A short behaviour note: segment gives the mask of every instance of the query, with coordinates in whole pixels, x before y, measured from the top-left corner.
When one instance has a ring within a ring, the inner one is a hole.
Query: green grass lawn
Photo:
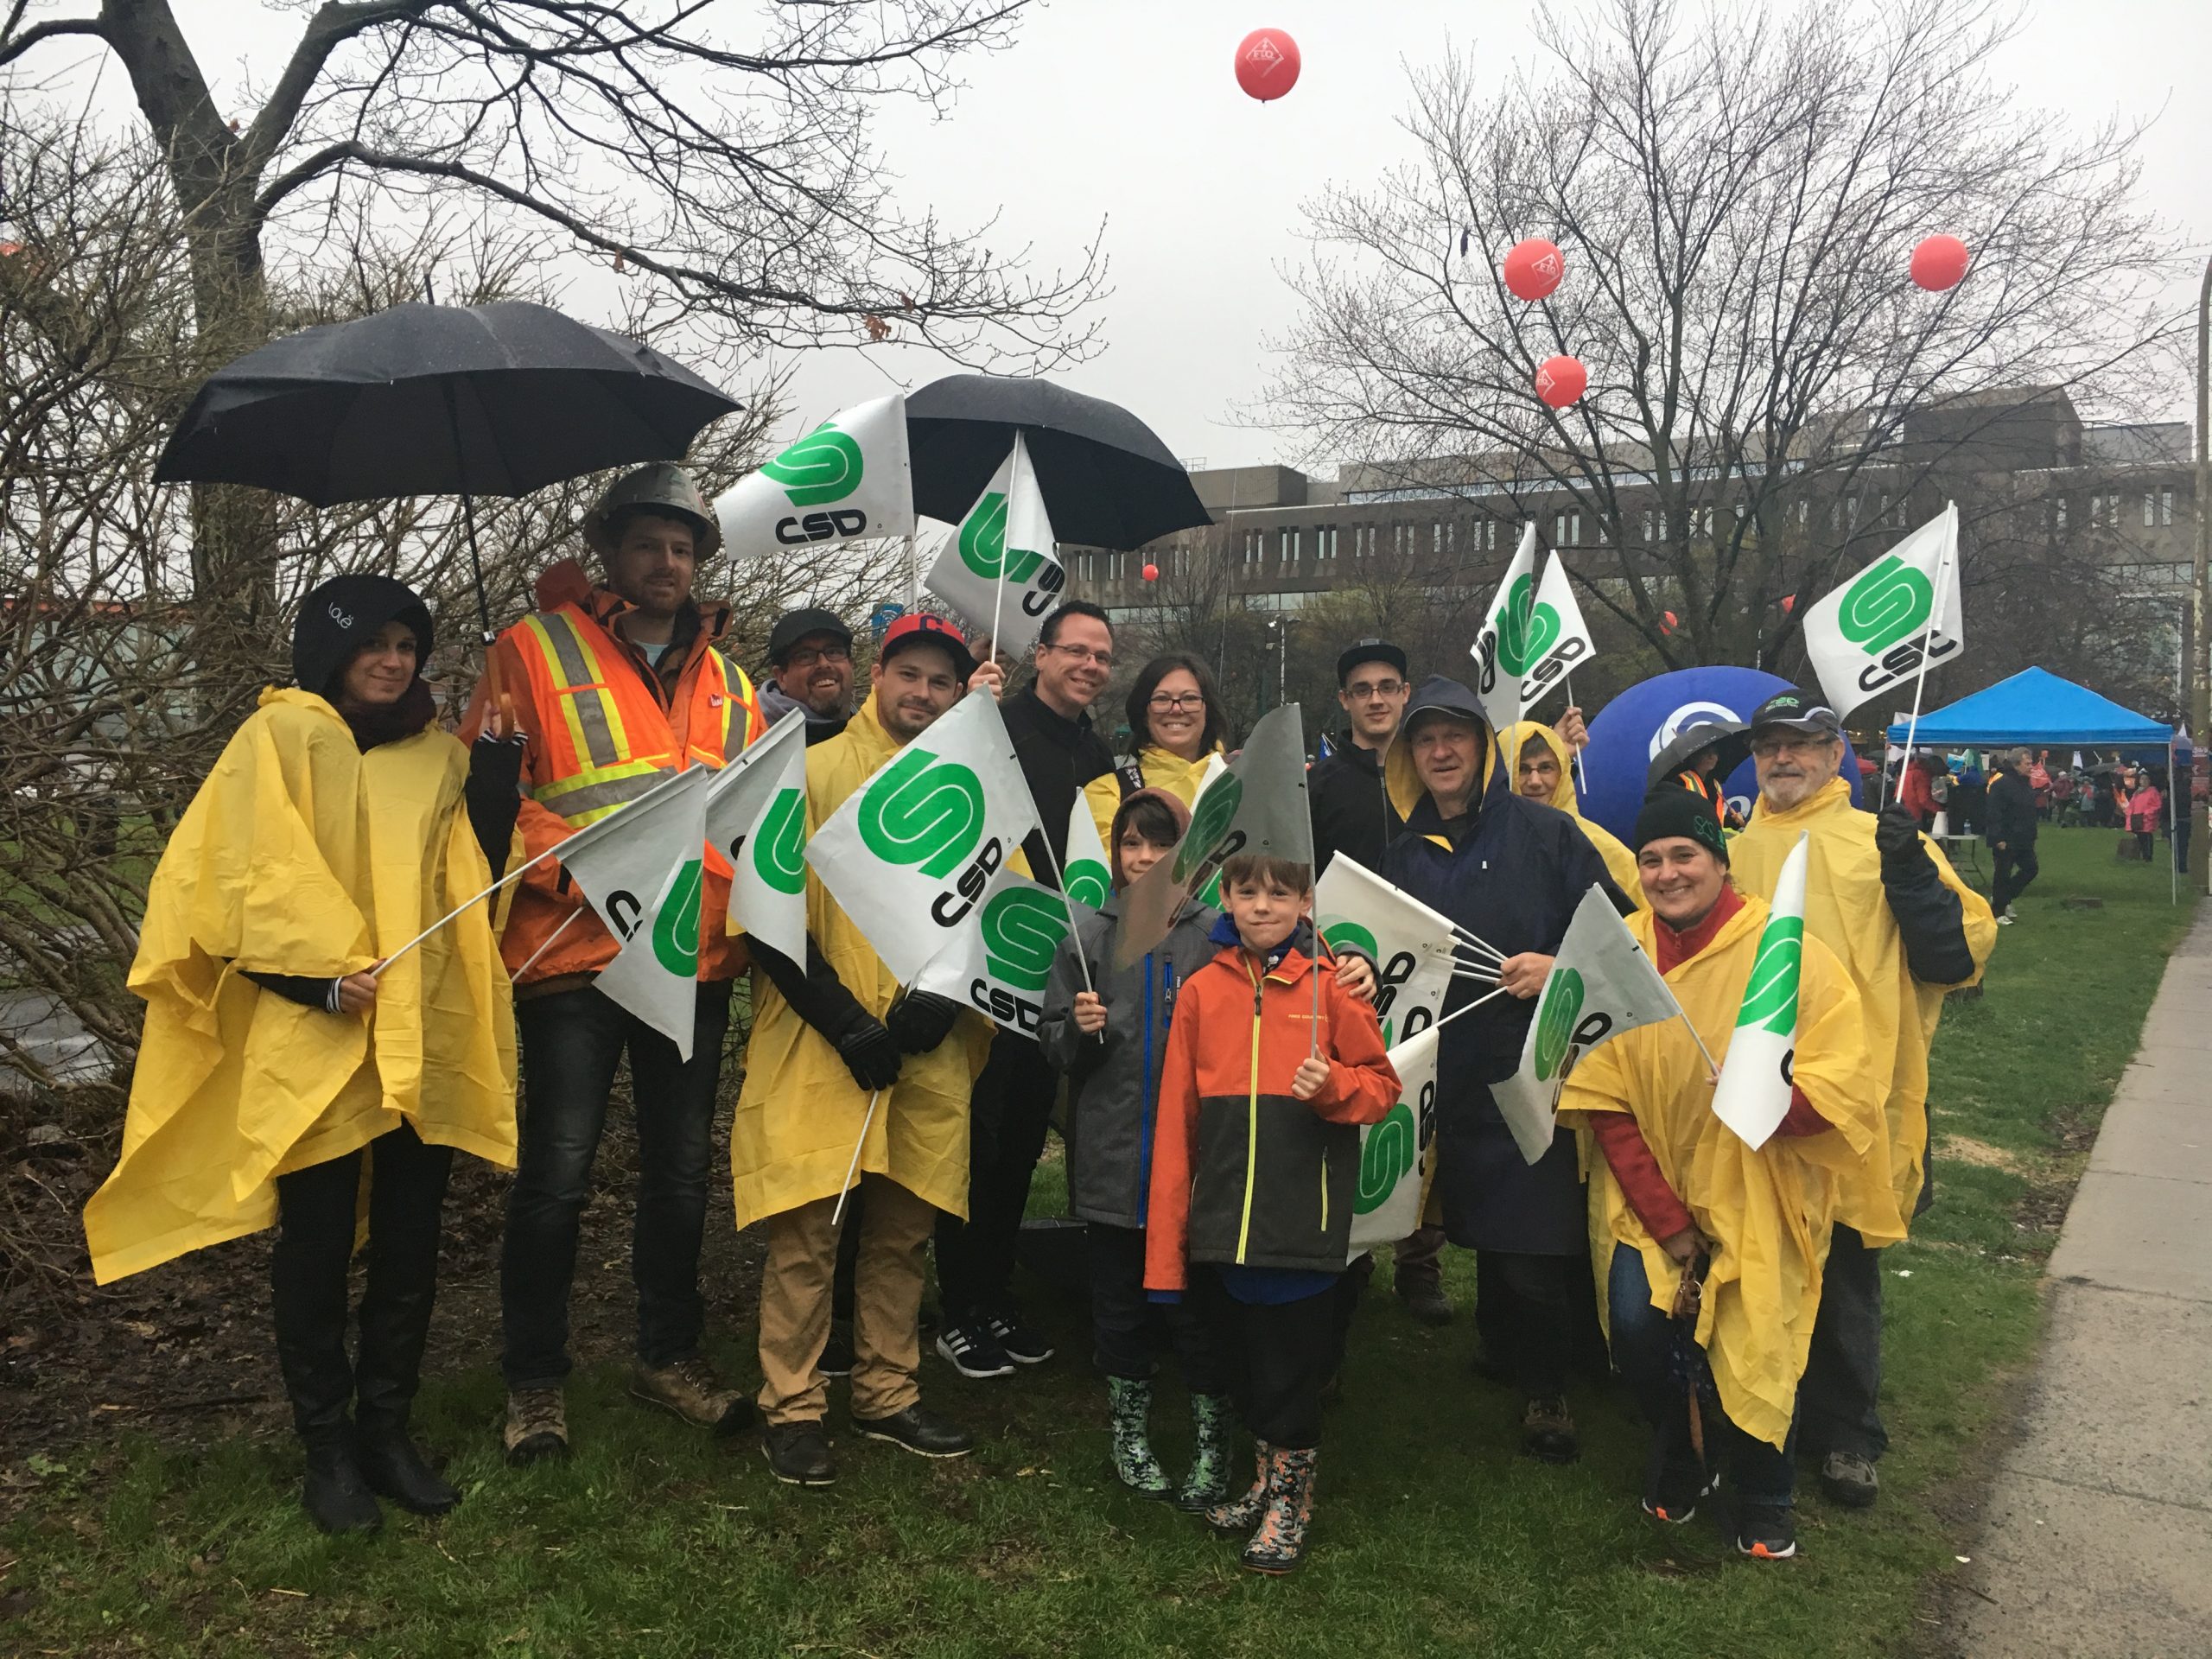
[[[1122,1494],[1107,1474],[1103,1397],[1085,1365],[1081,1309],[1036,1300],[1061,1357],[1012,1382],[965,1384],[932,1357],[924,1375],[931,1403],[981,1427],[982,1447],[967,1462],[930,1465],[842,1433],[842,1389],[832,1410],[845,1476],[831,1491],[804,1494],[771,1481],[750,1436],[718,1443],[627,1404],[613,1365],[582,1376],[570,1395],[577,1454],[569,1465],[510,1472],[496,1453],[500,1387],[488,1368],[431,1381],[419,1427],[467,1495],[455,1516],[433,1525],[391,1512],[380,1538],[327,1541],[296,1510],[297,1452],[282,1441],[187,1449],[136,1437],[73,1460],[0,1537],[0,1650],[11,1654],[705,1655],[1409,1655],[1863,1656],[1911,1651],[1929,1634],[1926,1586],[1972,1547],[1944,1522],[1947,1488],[1975,1469],[2010,1406],[2039,1326],[2037,1276],[2063,1204],[2189,908],[2169,909],[2164,871],[2112,863],[2110,832],[2046,833],[2042,880],[2001,938],[1985,999],[1951,1008],[1936,1053],[1939,1206],[1891,1257],[1887,1408],[1895,1440],[1879,1510],[1852,1514],[1802,1497],[1800,1561],[1777,1567],[1740,1562],[1705,1516],[1681,1532],[1656,1528],[1635,1507],[1644,1433],[1607,1393],[1578,1394],[1586,1455],[1564,1471],[1516,1458],[1517,1401],[1469,1374],[1470,1322],[1437,1332],[1414,1325],[1378,1285],[1367,1301],[1325,1451],[1314,1555],[1294,1580],[1255,1580],[1194,1520]],[[733,1371],[752,1375],[747,1332],[726,1332],[718,1351]],[[1185,1444],[1174,1399],[1160,1414],[1174,1466]],[[1463,1304],[1471,1296],[1471,1262],[1454,1252],[1452,1283]],[[2074,894],[2101,897],[2101,910],[2061,909]]]

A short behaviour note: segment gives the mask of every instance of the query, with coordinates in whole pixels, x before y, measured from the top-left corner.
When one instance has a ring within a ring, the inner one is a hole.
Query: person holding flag
[[[1835,709],[1795,688],[1769,697],[1746,722],[1759,792],[1750,822],[1730,846],[1736,879],[1752,893],[1770,893],[1800,836],[1810,837],[1805,932],[1840,960],[1862,1001],[1866,1065],[1885,1114],[1891,1204],[1839,1214],[1801,1397],[1801,1434],[1808,1450],[1821,1458],[1822,1488],[1837,1502],[1859,1508],[1873,1503],[1879,1490],[1875,1465],[1888,1443],[1878,1410],[1882,1316],[1879,1251],[1929,1200],[1923,1178],[1929,1139],[1928,1057],[1948,990],[1978,981],[1998,934],[1989,904],[1964,883],[1906,809],[1895,804],[1878,816],[1852,806],[1848,783],[1838,773],[1847,749]]]
[[[1569,1071],[1559,1105],[1561,1122],[1586,1129],[1596,1145],[1589,1215],[1594,1266],[1607,1286],[1608,1333],[1616,1363],[1654,1431],[1642,1501],[1644,1512],[1671,1524],[1685,1523],[1724,1469],[1732,1491],[1737,1548],[1758,1560],[1794,1556],[1792,1416],[1821,1292],[1821,1271],[1844,1193],[1881,1185],[1886,1136],[1867,1065],[1859,998],[1843,966],[1815,938],[1777,952],[1767,905],[1730,884],[1730,844],[1708,801],[1663,784],[1649,795],[1636,823],[1637,856],[1649,908],[1627,924],[1680,1002],[1684,1019],[1644,1023],[1590,1050]],[[1728,1046],[1753,999],[1793,1046],[1773,1084],[1788,1096],[1779,1124],[1755,1147],[1722,1122],[1700,1033],[1727,1069],[1740,1063]]]
[[[696,570],[721,546],[715,519],[687,472],[658,462],[617,479],[584,518],[583,538],[602,562],[603,581],[594,586],[573,561],[560,563],[537,582],[539,610],[499,636],[461,730],[469,740],[508,710],[528,737],[521,774],[520,857],[536,861],[518,882],[501,948],[513,978],[526,1087],[518,1168],[509,1198],[501,1262],[502,1368],[508,1392],[504,1449],[513,1465],[569,1452],[563,1389],[570,1368],[568,1310],[582,1216],[616,1068],[628,1056],[640,1157],[632,1262],[639,1310],[632,1395],[706,1428],[731,1425],[743,1399],[716,1377],[702,1349],[705,1308],[698,1281],[711,1137],[733,982],[745,959],[725,930],[728,869],[709,867],[700,884],[696,1013],[690,1057],[594,984],[623,946],[552,853],[562,841],[633,802],[667,774],[696,766],[718,767],[766,729],[751,681],[720,649],[730,609],[693,599]]]
[[[1533,1166],[1524,1158],[1489,1088],[1517,1071],[1535,997],[1580,901],[1596,885],[1624,915],[1632,909],[1588,837],[1568,815],[1517,794],[1475,693],[1439,677],[1417,690],[1384,761],[1387,786],[1408,830],[1387,850],[1382,875],[1494,953],[1503,997],[1451,1017],[1488,990],[1459,980],[1446,999],[1438,1071],[1439,1190],[1446,1235],[1452,1243],[1478,1251],[1478,1328],[1490,1361],[1509,1363],[1524,1399],[1522,1449],[1540,1459],[1563,1463],[1579,1456],[1579,1440],[1563,1395],[1572,1344],[1575,1263],[1586,1249],[1583,1190],[1573,1135],[1562,1131]]]
[[[441,728],[423,671],[434,639],[423,601],[392,578],[361,574],[327,581],[302,600],[293,640],[296,688],[265,690],[180,820],[153,874],[129,988],[148,1003],[118,1165],[86,1207],[85,1229],[96,1281],[105,1285],[193,1250],[276,1225],[269,1265],[278,1365],[307,1463],[302,1504],[325,1532],[376,1530],[380,1496],[423,1515],[449,1511],[461,1497],[424,1459],[407,1433],[435,1297],[443,1199],[455,1147],[512,1168],[515,1150],[513,1018],[487,906],[474,906],[403,954],[402,943],[486,887],[508,855],[520,749],[495,725],[466,750]],[[364,1219],[366,1268],[356,1359],[346,1354],[349,1268]]]
[[[1225,709],[1206,663],[1188,652],[1172,652],[1153,658],[1137,671],[1125,702],[1125,717],[1130,734],[1131,757],[1111,774],[1094,779],[1084,788],[1102,841],[1107,837],[1121,799],[1141,788],[1165,788],[1189,808],[1194,802],[1215,756],[1224,752],[1230,734]]]
[[[759,1330],[764,1454],[775,1478],[791,1484],[829,1485],[836,1477],[824,1428],[828,1382],[819,1365],[830,1332],[842,1196],[855,1167],[862,1199],[855,1284],[853,1414],[859,1432],[929,1458],[959,1457],[972,1450],[972,1436],[923,1409],[918,1398],[919,1310],[927,1248],[937,1210],[957,1211],[968,1200],[968,1100],[990,1047],[990,1022],[945,997],[906,991],[810,866],[805,879],[806,938],[803,961],[751,939],[751,957],[768,982],[759,990],[745,1077],[730,1129],[736,1224],[766,1224]],[[805,817],[810,841],[842,805],[953,706],[970,683],[997,690],[998,670],[976,664],[959,632],[939,616],[917,612],[887,627],[871,671],[872,690],[840,735],[807,751]]]
[[[1521,797],[1551,807],[1571,817],[1598,853],[1617,887],[1631,899],[1641,902],[1636,858],[1609,830],[1581,814],[1570,766],[1572,750],[1569,739],[1550,727],[1533,721],[1524,721],[1507,729],[1502,741],[1505,751],[1515,757],[1515,790]],[[1568,713],[1579,721],[1580,709],[1569,709]]]

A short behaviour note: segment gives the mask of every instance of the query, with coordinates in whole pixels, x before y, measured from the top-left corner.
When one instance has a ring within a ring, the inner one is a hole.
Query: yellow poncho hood
[[[1675,1020],[1640,1027],[1590,1050],[1570,1073],[1560,1102],[1561,1122],[1583,1128],[1597,1113],[1632,1115],[1665,1178],[1714,1246],[1696,1333],[1710,1359],[1724,1409],[1739,1428],[1779,1446],[1787,1434],[1815,1322],[1831,1228],[1851,1190],[1886,1190],[1880,1105],[1868,1078],[1856,993],[1835,957],[1809,938],[1802,952],[1794,1079],[1833,1129],[1804,1137],[1776,1136],[1754,1151],[1714,1116],[1706,1064],[1689,1033]],[[1704,950],[1664,976],[1686,1014],[1723,1065],[1769,907],[1749,896]],[[1599,1155],[1590,1160],[1592,1251],[1601,1285],[1617,1243],[1639,1250],[1657,1308],[1672,1306],[1680,1268],[1649,1236]],[[1647,911],[1627,924],[1656,962],[1655,920]]]
[[[130,988],[148,1004],[118,1166],[86,1207],[86,1227],[97,1280],[105,1282],[275,1223],[274,1176],[342,1156],[406,1120],[426,1141],[467,1150],[507,1167],[515,1163],[515,1050],[511,998],[486,906],[473,908],[396,962],[381,977],[372,1015],[333,1014],[260,989],[240,969],[327,978],[363,970],[491,882],[462,803],[467,751],[437,728],[361,753],[347,724],[327,701],[302,690],[270,690],[233,737],[173,833],[152,878]]]
[[[1192,761],[1156,745],[1146,745],[1136,753],[1135,761],[1145,787],[1163,789],[1174,795],[1187,810],[1194,803],[1201,780],[1214,755],[1224,753],[1218,742],[1212,751]],[[1111,851],[1111,824],[1123,797],[1119,771],[1101,775],[1086,785],[1084,791],[1103,843]]]
[[[731,1125],[731,1157],[738,1226],[839,1193],[869,1102],[830,1043],[805,1023],[764,976],[755,976],[756,1003],[744,1080]],[[932,1052],[904,1057],[899,1082],[880,1098],[859,1161],[859,1173],[886,1175],[940,1210],[964,1217],[967,1212],[969,1096],[991,1043],[992,1026],[979,1014],[963,1009],[947,1039]],[[807,750],[807,823],[810,836],[902,746],[880,724],[872,693],[841,734]],[[879,1020],[887,1013],[899,986],[893,976],[810,868],[806,878],[808,932],[846,988]]]
[[[1807,937],[1825,945],[1842,962],[1862,1000],[1867,1064],[1889,1124],[1891,1170],[1898,1212],[1911,1217],[1923,1181],[1928,1135],[1927,1109],[1928,1057],[1940,1020],[1947,986],[1923,985],[1911,976],[1881,880],[1875,816],[1850,805],[1848,785],[1838,777],[1795,808],[1779,811],[1759,801],[1746,828],[1730,842],[1731,868],[1738,888],[1770,895],[1785,858],[1802,831],[1810,835],[1806,915]],[[1961,897],[1965,938],[1976,966],[1975,982],[1996,942],[1996,921],[1986,900],[1961,880],[1937,845],[1924,836],[1921,838],[1943,883]]]
[[[1532,741],[1541,743],[1552,754],[1560,772],[1548,804],[1575,818],[1580,827],[1604,861],[1610,874],[1624,893],[1642,907],[1643,900],[1637,862],[1633,853],[1607,830],[1581,814],[1573,774],[1571,753],[1554,728],[1535,721],[1522,721],[1506,728],[1500,739],[1503,753],[1513,758],[1517,788],[1518,757],[1523,747]]]

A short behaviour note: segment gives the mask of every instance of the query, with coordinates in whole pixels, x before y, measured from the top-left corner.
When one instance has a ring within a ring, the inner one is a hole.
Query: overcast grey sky
[[[1403,102],[1403,64],[1438,54],[1448,38],[1470,46],[1501,75],[1536,55],[1523,6],[1415,0],[1056,0],[1027,14],[1014,50],[965,61],[966,88],[949,121],[930,125],[894,105],[878,130],[905,205],[933,204],[950,225],[999,216],[994,245],[1033,245],[1038,264],[1072,263],[1103,217],[1114,291],[1103,308],[1104,352],[1065,377],[1071,385],[1135,409],[1178,454],[1216,466],[1284,456],[1285,442],[1233,423],[1232,408],[1258,394],[1270,370],[1264,345],[1294,315],[1279,270],[1300,256],[1300,200],[1325,180],[1363,180],[1408,152],[1396,118]],[[2201,247],[2212,222],[2212,0],[2040,0],[1999,64],[2024,99],[2090,122],[2108,113],[2158,118],[2145,147],[2146,200]],[[265,84],[298,29],[302,13],[238,0],[175,0],[208,72],[238,83],[245,67]],[[939,369],[918,353],[812,352],[797,364],[789,429],[799,430],[845,403],[931,378]],[[1288,98],[1262,106],[1235,86],[1230,54],[1244,31],[1265,24],[1287,29],[1300,43],[1304,73]],[[2194,282],[2175,287],[2177,308],[2194,299]]]

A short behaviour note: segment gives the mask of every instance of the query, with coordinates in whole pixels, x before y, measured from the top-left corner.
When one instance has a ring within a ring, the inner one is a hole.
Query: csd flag
[[[1071,810],[1062,872],[1062,888],[1068,897],[1095,912],[1103,906],[1111,893],[1111,861],[1100,836],[1086,797],[1078,790]]]
[[[893,395],[839,411],[727,491],[713,504],[726,547],[734,557],[754,556],[869,537],[912,536],[915,524],[903,396]]]
[[[970,639],[997,626],[996,652],[1019,658],[1030,651],[1065,582],[1065,571],[1057,558],[1054,535],[1022,436],[1017,432],[1011,452],[937,557],[925,577],[924,586],[971,623]]]
[[[1525,525],[1516,552],[1486,612],[1484,623],[1470,651],[1476,664],[1473,689],[1491,728],[1499,731],[1521,719],[1522,677],[1542,653],[1530,648],[1539,643],[1531,638],[1535,608],[1535,531],[1532,523]]]
[[[1432,1025],[1389,1050],[1389,1057],[1402,1082],[1402,1098],[1381,1122],[1362,1128],[1359,1177],[1351,1232],[1348,1263],[1374,1248],[1405,1238],[1417,1228],[1434,1142],[1439,1027]]]
[[[1341,851],[1334,856],[1314,889],[1313,912],[1318,930],[1332,950],[1355,949],[1371,957],[1378,980],[1374,1005],[1387,1044],[1414,1036],[1437,1021],[1454,972],[1453,929],[1448,919],[1372,873]]]
[[[1743,997],[1713,1103],[1714,1113],[1751,1147],[1762,1147],[1787,1114],[1792,1094],[1791,1069],[1797,1031],[1809,836],[1803,832],[1784,861]]]
[[[781,720],[714,778],[708,789],[706,840],[713,856],[728,860],[732,874],[726,925],[729,931],[746,933],[803,965],[805,948],[805,853],[804,719],[795,713]]]
[[[1546,567],[1530,613],[1524,652],[1528,664],[1521,677],[1516,719],[1526,719],[1527,711],[1594,654],[1594,645],[1564,565],[1555,550]]]
[[[944,951],[924,968],[912,987],[973,1007],[1002,1028],[1036,1040],[1044,992],[1054,954],[1071,924],[1067,899],[1044,885],[1003,870],[979,909],[976,926],[961,931]]]
[[[1955,502],[1847,583],[1822,598],[1805,616],[1804,631],[1808,654],[1829,705],[1845,720],[1863,702],[1906,685],[1955,656],[1963,647],[1963,630],[1959,588],[1957,514]]]
[[[702,878],[705,846],[707,793],[715,772],[696,766],[679,772],[619,811],[581,831],[561,847],[560,862],[622,947],[594,981],[598,989],[675,1044],[684,1061],[690,1059],[696,1014]]]

